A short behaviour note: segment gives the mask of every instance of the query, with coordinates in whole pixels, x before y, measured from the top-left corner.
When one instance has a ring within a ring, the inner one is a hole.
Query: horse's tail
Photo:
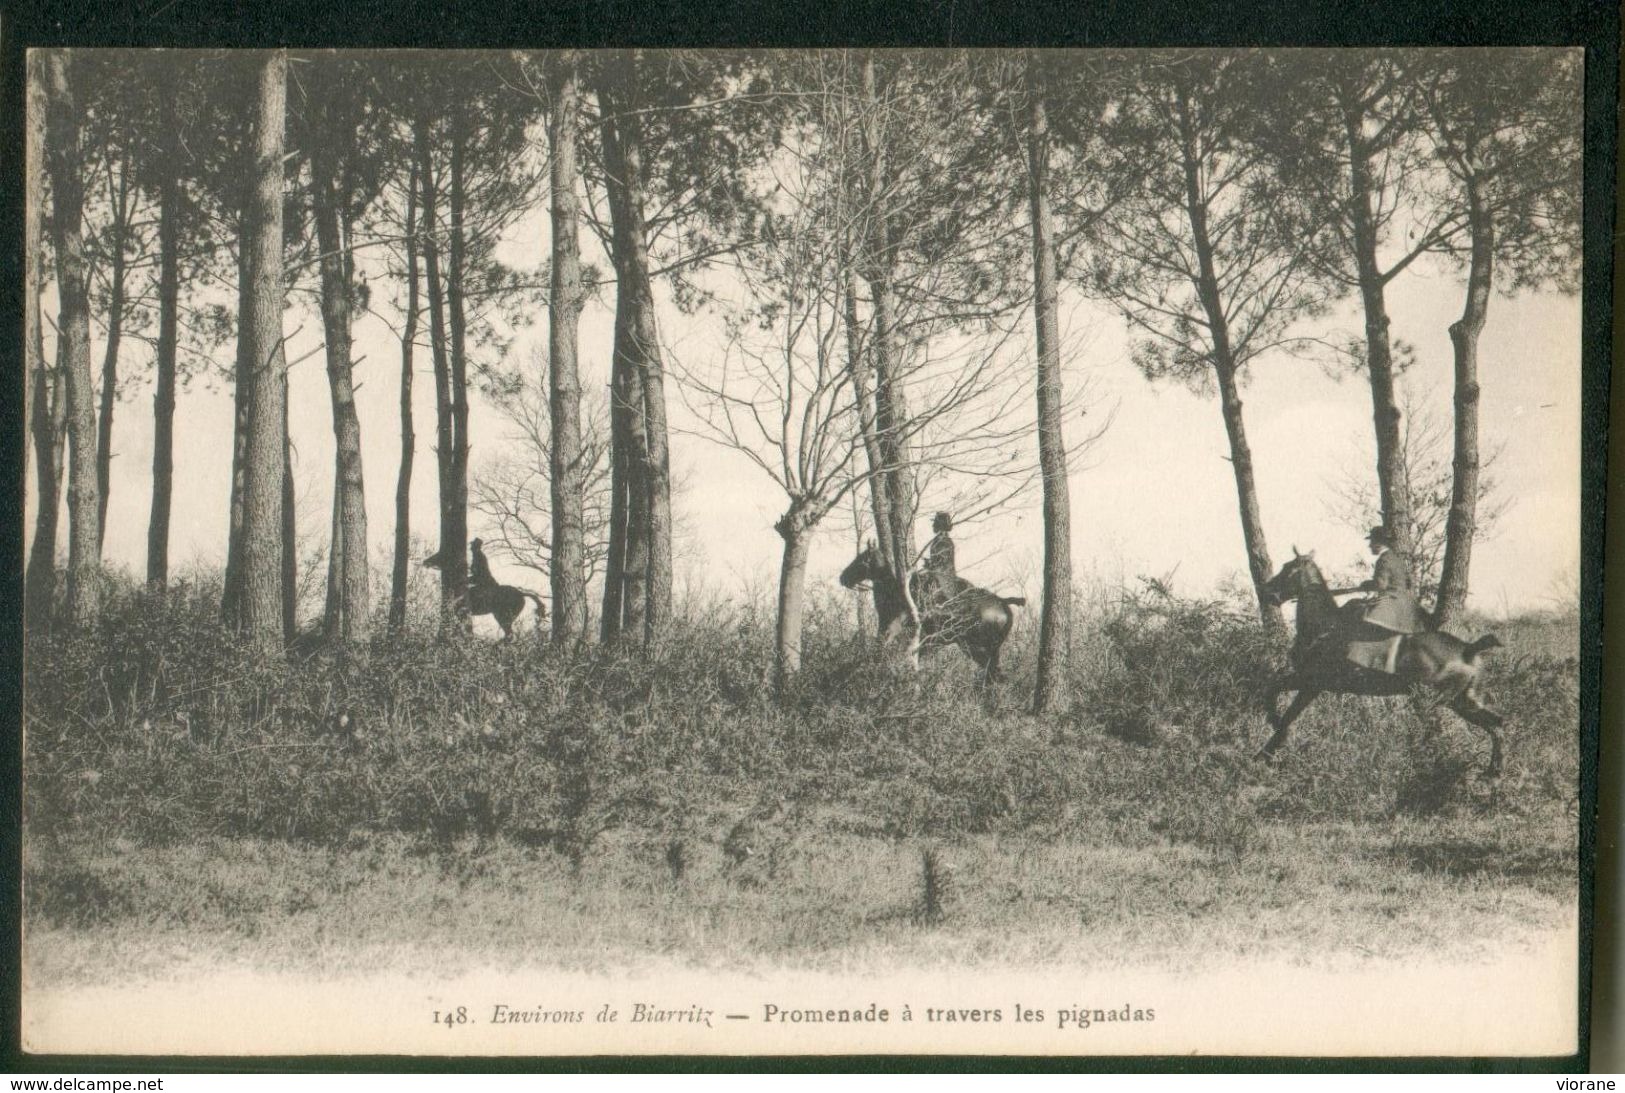
[[[525,589],[515,589],[525,596],[532,600],[536,605],[538,615],[541,619],[547,617],[547,610],[545,604],[539,594]]]
[[[1027,601],[1025,597],[1018,596],[1010,597],[1000,596],[999,598],[1002,603],[1008,606],[1025,606]]]
[[[1502,647],[1503,643],[1493,633],[1482,637],[1466,645],[1462,652],[1462,658],[1465,663],[1472,664],[1480,653],[1493,649]]]

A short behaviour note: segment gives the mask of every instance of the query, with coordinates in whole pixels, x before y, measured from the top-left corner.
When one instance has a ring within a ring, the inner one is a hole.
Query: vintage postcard
[[[1584,51],[1580,48],[336,51],[50,49],[27,53],[23,1050],[63,1054],[1572,1056],[1581,1049],[1582,516]]]

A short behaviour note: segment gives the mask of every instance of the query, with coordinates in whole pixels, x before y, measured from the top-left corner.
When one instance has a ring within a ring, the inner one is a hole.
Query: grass
[[[769,885],[745,885],[716,846],[701,845],[683,878],[674,880],[656,848],[630,831],[600,839],[597,853],[577,870],[563,854],[504,842],[431,852],[397,835],[332,849],[261,840],[213,840],[160,848],[96,844],[72,839],[30,844],[24,874],[29,907],[28,973],[38,981],[66,985],[172,976],[194,960],[250,963],[263,969],[338,976],[406,966],[433,976],[504,963],[593,971],[671,960],[701,968],[772,967],[830,971],[1042,965],[1196,967],[1219,960],[1284,958],[1316,964],[1348,959],[1487,957],[1528,932],[1564,926],[1572,913],[1572,864],[1551,858],[1498,855],[1494,831],[1462,835],[1479,853],[1433,861],[1417,847],[1437,845],[1415,829],[1386,833],[1348,826],[1265,830],[1246,860],[1215,869],[1200,851],[1173,844],[1139,848],[992,835],[936,844],[931,850],[954,877],[951,902],[923,917],[921,848],[917,843],[829,833],[822,825],[796,837],[788,867]]]
[[[29,973],[55,983],[120,972],[160,975],[199,951],[338,974],[368,960],[423,965],[512,958],[582,968],[655,959],[730,967],[761,962],[803,967],[1203,961],[1260,955],[1317,960],[1488,951],[1525,931],[1568,923],[1575,895],[1578,767],[1576,633],[1572,619],[1525,620],[1497,630],[1506,646],[1485,667],[1486,698],[1508,716],[1506,774],[1484,782],[1484,736],[1450,719],[1435,734],[1405,701],[1325,697],[1304,716],[1274,766],[1250,760],[1265,734],[1257,690],[1284,653],[1239,604],[1178,599],[1154,587],[1081,615],[1069,708],[1041,721],[1023,714],[1032,676],[1032,630],[1021,630],[1005,655],[1010,681],[988,696],[976,692],[967,660],[948,650],[913,677],[878,662],[851,627],[848,603],[815,602],[808,621],[802,678],[781,704],[770,700],[771,612],[723,605],[678,621],[669,640],[647,652],[436,639],[432,619],[357,654],[266,658],[242,648],[214,620],[214,589],[205,581],[161,599],[115,585],[96,634],[30,640],[25,676],[25,914]]]

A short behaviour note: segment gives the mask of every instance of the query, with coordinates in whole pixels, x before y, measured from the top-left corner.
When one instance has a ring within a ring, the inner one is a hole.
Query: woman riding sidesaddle
[[[1380,667],[1392,674],[1395,669],[1400,636],[1418,633],[1429,629],[1429,620],[1418,604],[1411,583],[1410,571],[1405,559],[1396,549],[1392,532],[1385,526],[1372,527],[1368,535],[1369,548],[1375,556],[1372,577],[1358,586],[1358,590],[1376,594],[1363,601],[1354,601],[1347,606],[1358,611],[1361,623],[1381,633],[1372,633],[1372,638],[1386,641],[1386,651],[1381,664],[1369,664],[1361,653],[1359,641],[1351,643],[1349,653],[1350,659],[1367,667]],[[1391,635],[1385,639],[1379,635]]]
[[[928,545],[924,568],[915,579],[918,603],[922,610],[933,610],[941,607],[970,585],[957,575],[954,544],[950,535],[953,525],[951,514],[938,511],[933,520],[933,537]]]

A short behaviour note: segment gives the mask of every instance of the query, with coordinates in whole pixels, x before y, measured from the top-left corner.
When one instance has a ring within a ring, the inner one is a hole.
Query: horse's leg
[[[980,669],[979,690],[986,692],[999,681],[999,662],[1000,650],[998,646],[989,647],[967,639],[957,643]]]
[[[1438,712],[1441,697],[1434,691],[1421,683],[1413,683],[1408,689],[1408,696],[1412,710],[1429,734],[1429,738],[1437,738],[1441,730]]]
[[[954,646],[968,657],[977,668],[973,689],[978,696],[985,699],[989,689],[988,662],[985,651],[968,640],[960,639],[953,642]]]
[[[901,635],[906,623],[906,616],[899,614],[888,621],[881,628],[880,639],[881,645],[893,645]]]
[[[1262,703],[1268,724],[1273,728],[1278,728],[1280,719],[1279,704],[1280,695],[1287,691],[1298,691],[1303,689],[1292,672],[1288,672],[1274,677],[1266,687]]]
[[[1292,701],[1284,712],[1277,716],[1272,716],[1274,732],[1254,758],[1269,760],[1284,742],[1288,734],[1291,725],[1302,712],[1322,693],[1320,689],[1300,686]],[[1270,697],[1270,704],[1273,712],[1275,700],[1282,691],[1292,689],[1288,680],[1284,685],[1278,686]]]
[[[1490,778],[1498,777],[1502,771],[1503,751],[1502,740],[1498,730],[1505,722],[1502,716],[1482,706],[1470,692],[1464,692],[1449,703],[1449,708],[1464,720],[1486,732],[1491,742],[1491,757],[1483,776]]]
[[[1288,688],[1282,680],[1275,680],[1266,688],[1263,698],[1262,706],[1265,713],[1267,724],[1273,729],[1278,725],[1278,700],[1281,693]]]
[[[988,652],[979,687],[984,712],[991,716],[997,715],[999,685],[1002,680],[1000,669],[1001,646],[995,645]]]
[[[517,607],[507,604],[493,604],[493,617],[504,631],[504,642],[510,642],[514,641],[513,624],[523,606],[522,599]]]

